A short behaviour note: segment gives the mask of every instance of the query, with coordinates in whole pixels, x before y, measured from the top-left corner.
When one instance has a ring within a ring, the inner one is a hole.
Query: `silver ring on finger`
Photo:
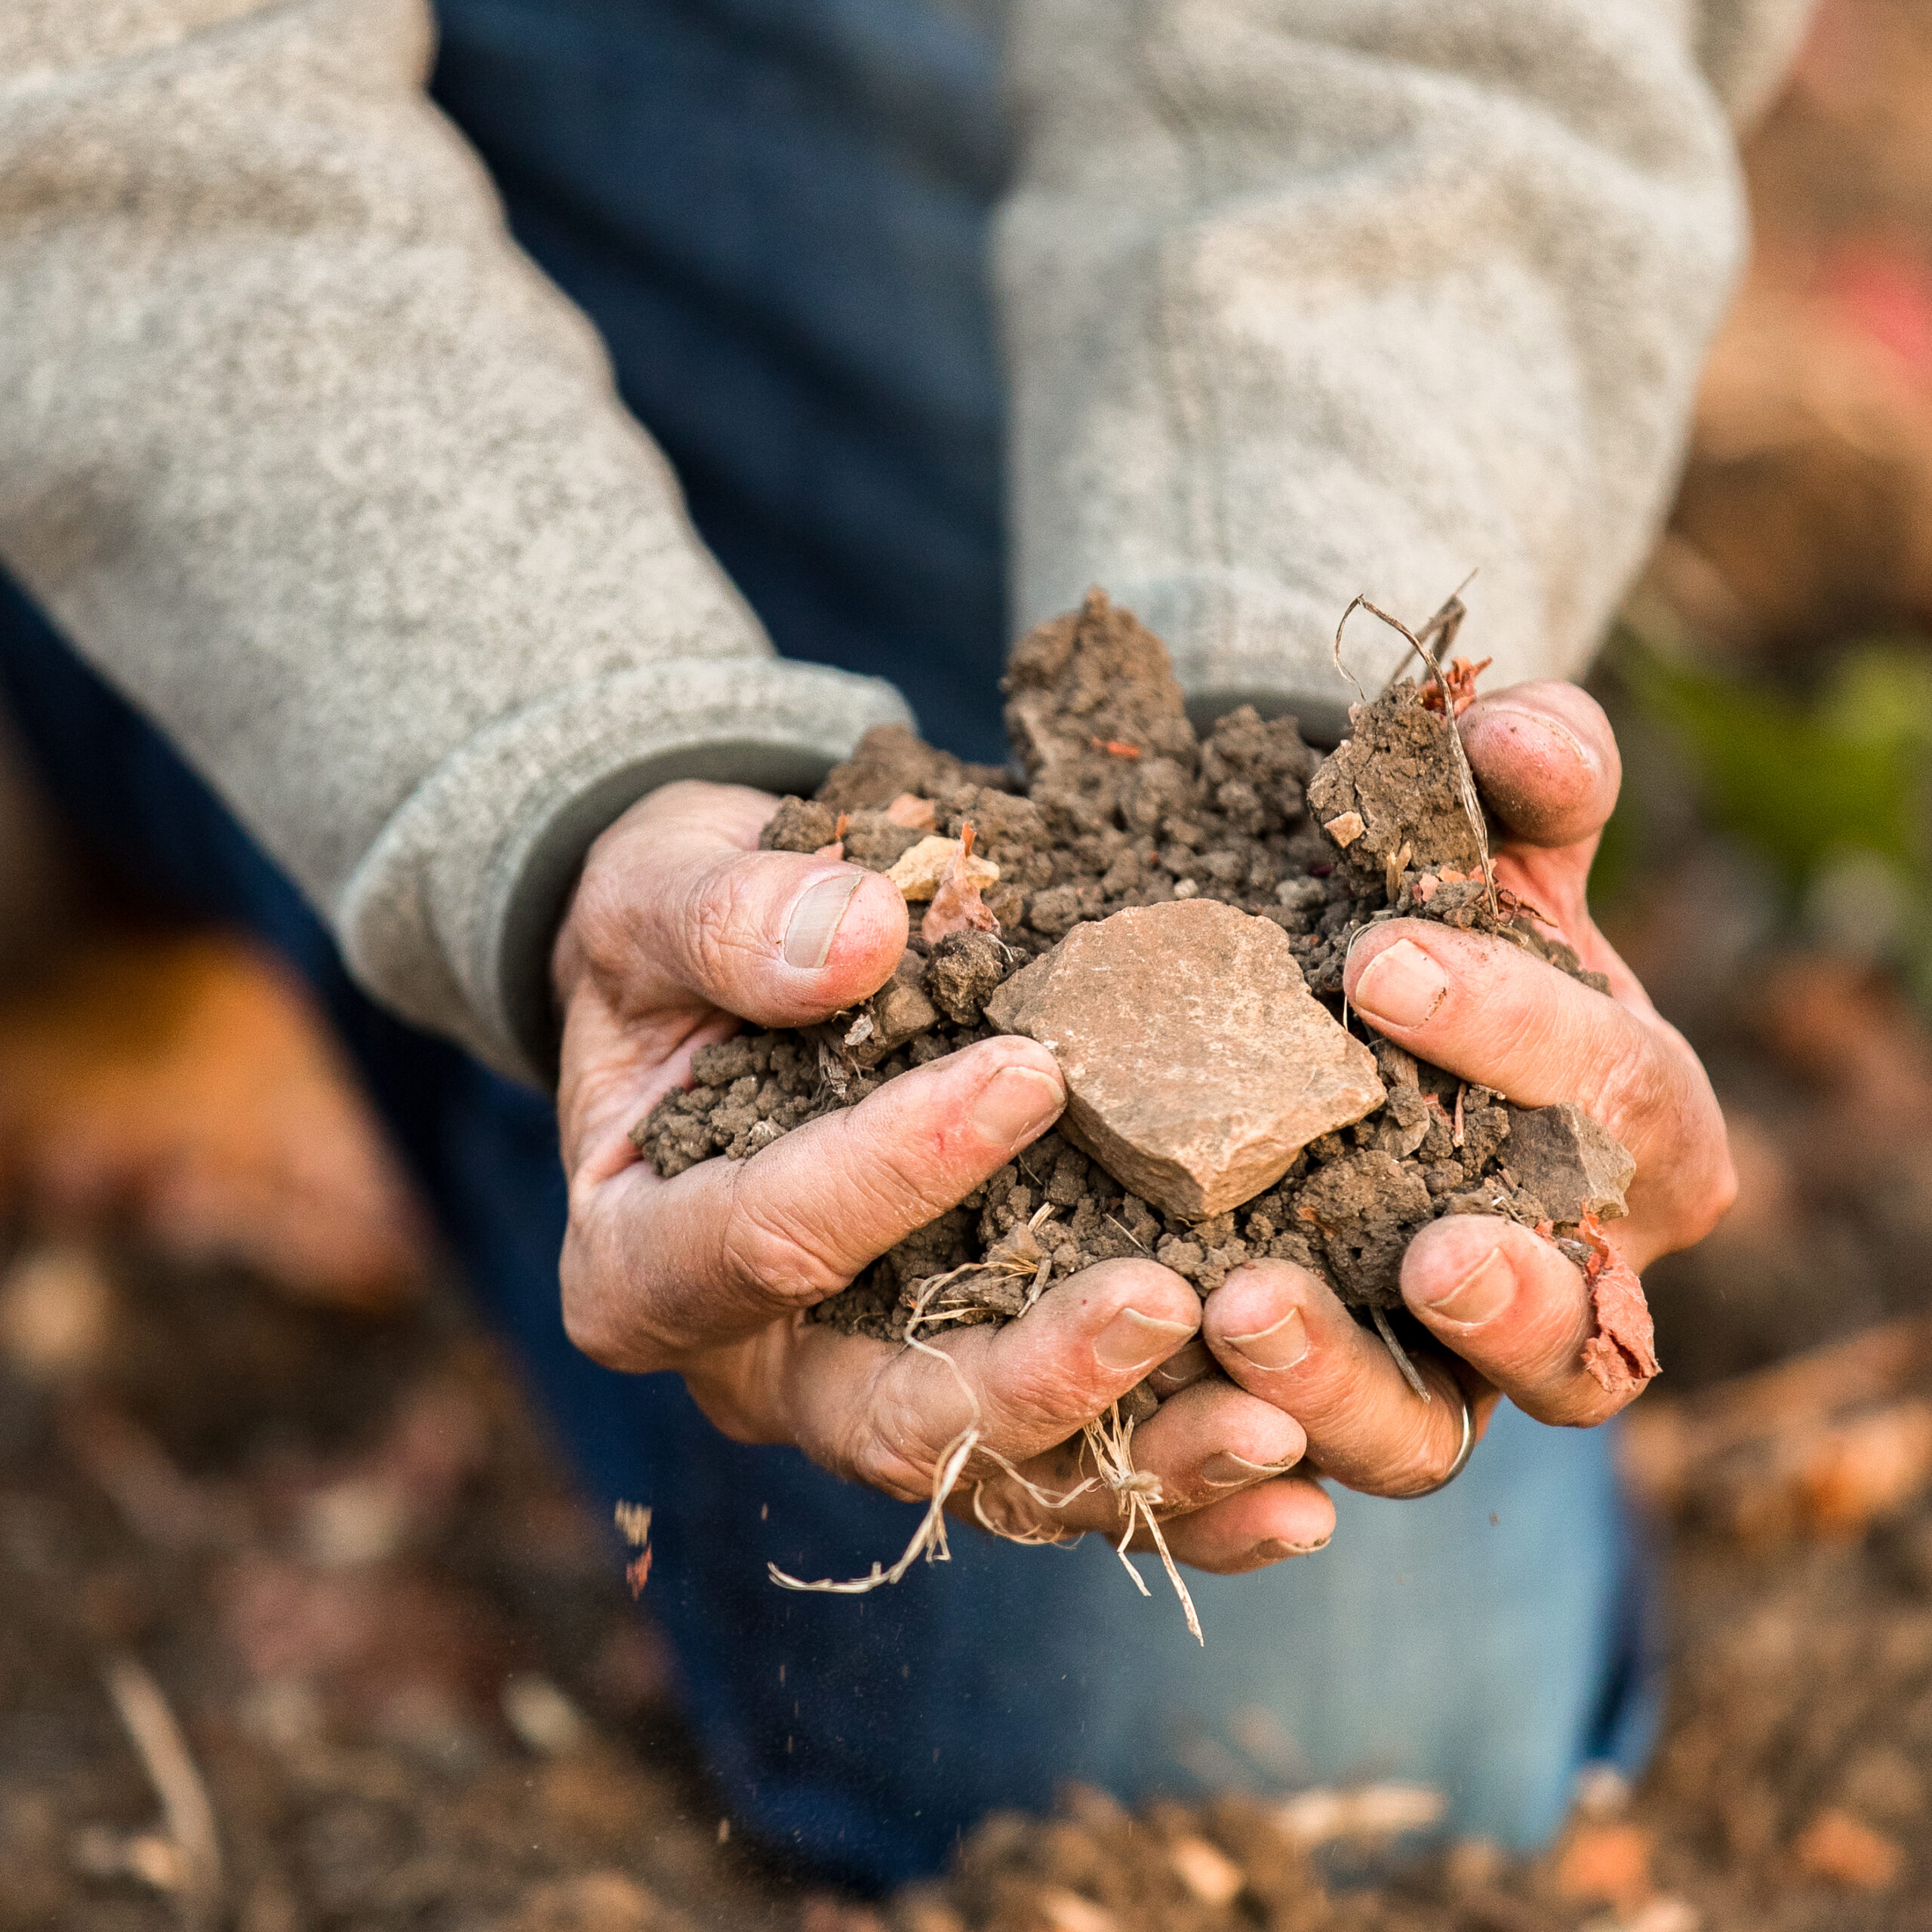
[[[1471,1458],[1475,1443],[1475,1429],[1473,1409],[1468,1395],[1459,1380],[1454,1384],[1462,1404],[1461,1437],[1457,1452],[1447,1470],[1440,1478],[1426,1489],[1411,1493],[1406,1500],[1418,1500],[1436,1494],[1445,1488],[1463,1472]]]

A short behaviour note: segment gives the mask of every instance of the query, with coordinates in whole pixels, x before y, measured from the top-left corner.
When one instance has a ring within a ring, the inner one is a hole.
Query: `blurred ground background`
[[[1756,256],[1706,382],[1681,501],[1598,679],[1625,745],[1627,790],[1596,881],[1605,924],[1712,1066],[1732,1127],[1743,1192],[1718,1235],[1650,1277],[1667,1375],[1626,1432],[1629,1464],[1671,1558],[1672,1711],[1660,1761],[1638,1790],[1589,1781],[1562,1841],[1533,1867],[1470,1841],[1403,1857],[1426,1794],[1245,1789],[1130,1817],[1078,1791],[1054,1820],[989,1820],[945,1883],[876,1906],[818,1891],[727,1842],[669,1709],[668,1663],[623,1587],[621,1543],[577,1506],[489,1346],[469,1326],[408,1189],[326,1038],[275,964],[225,936],[143,924],[42,824],[0,743],[0,1930],[238,1927],[241,1932],[625,1932],[722,1924],[826,1932],[1137,1932],[1137,1927],[1707,1932],[1932,1924],[1932,12],[1903,0],[1829,0],[1786,93],[1749,145]]]

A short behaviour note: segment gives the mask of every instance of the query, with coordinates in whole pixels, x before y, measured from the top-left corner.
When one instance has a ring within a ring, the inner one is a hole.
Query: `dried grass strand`
[[[213,1803],[175,1715],[158,1684],[145,1666],[130,1654],[118,1654],[106,1659],[101,1666],[102,1679],[160,1803],[167,1832],[178,1857],[180,1875],[175,1900],[186,1932],[211,1932],[223,1918],[226,1884]]]
[[[944,1507],[980,1438],[980,1410],[976,1395],[949,1355],[908,1333],[907,1345],[946,1364],[958,1382],[971,1406],[971,1420],[946,1446],[934,1468],[931,1496],[925,1513],[899,1558],[888,1569],[875,1561],[866,1577],[846,1580],[802,1580],[792,1576],[768,1561],[769,1578],[777,1586],[804,1593],[860,1595],[901,1580],[915,1561],[949,1562]]]
[[[1406,1382],[1425,1404],[1433,1402],[1432,1394],[1395,1333],[1383,1309],[1379,1305],[1371,1304],[1371,1315],[1376,1327]]]
[[[1134,1468],[1131,1451],[1134,1421],[1122,1419],[1116,1401],[1105,1417],[1088,1422],[1081,1432],[1083,1443],[1094,1457],[1097,1472],[1062,1493],[1049,1492],[1029,1480],[1003,1454],[983,1444],[978,1399],[952,1357],[910,1332],[906,1344],[946,1364],[968,1400],[971,1420],[947,1445],[935,1466],[928,1507],[899,1558],[888,1568],[875,1561],[866,1575],[853,1579],[800,1580],[768,1561],[768,1575],[777,1586],[804,1593],[858,1595],[901,1581],[916,1561],[950,1561],[943,1511],[968,1462],[977,1450],[1044,1509],[1060,1509],[1098,1486],[1111,1491],[1124,1517],[1124,1528],[1115,1554],[1143,1597],[1151,1592],[1126,1553],[1138,1525],[1144,1524],[1179,1601],[1189,1632],[1204,1648],[1204,1636],[1193,1601],[1173,1558],[1155,1511],[1162,1494],[1159,1478]],[[992,1534],[1020,1544],[1063,1543],[1062,1537],[1007,1531],[992,1523],[984,1513],[981,1482],[973,1487],[971,1502],[975,1518]]]

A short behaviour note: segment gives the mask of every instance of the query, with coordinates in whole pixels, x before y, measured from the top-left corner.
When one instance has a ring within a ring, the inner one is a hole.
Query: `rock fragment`
[[[835,839],[837,815],[830,807],[818,801],[786,796],[760,835],[761,849],[808,854],[814,852]]]
[[[1626,1191],[1634,1177],[1637,1164],[1626,1149],[1583,1110],[1569,1102],[1537,1109],[1509,1108],[1509,1126],[1506,1162],[1518,1186],[1542,1204],[1552,1223],[1579,1223],[1587,1214],[1603,1221],[1626,1214]]]
[[[938,1024],[939,1011],[918,984],[925,962],[909,949],[892,978],[873,996],[872,1011],[876,1044],[881,1054],[889,1052]]]
[[[937,811],[933,801],[909,792],[897,795],[886,808],[886,816],[896,823],[921,834],[933,832],[937,828]]]
[[[887,812],[863,811],[847,814],[847,827],[842,838],[844,857],[874,871],[887,871],[901,860],[903,854],[920,841],[921,832],[901,823]]]
[[[958,1026],[977,1025],[989,995],[999,984],[1007,967],[1007,951],[994,935],[983,931],[966,931],[951,935],[938,942],[924,969],[924,992]]]
[[[937,835],[921,837],[900,854],[884,875],[910,903],[933,898],[950,862],[962,852],[962,840]],[[992,861],[975,855],[965,857],[961,863],[961,870],[982,888],[998,881],[1000,868]]]
[[[1061,1129],[1136,1194],[1190,1220],[1209,1217],[1247,1200],[1278,1180],[1300,1148],[1318,1135],[1363,1118],[1384,1099],[1371,1055],[1307,991],[1284,934],[1275,924],[1203,898],[1131,909],[1075,928],[1052,951],[1001,985],[986,1005],[986,1018],[1002,1032],[1026,1033],[1054,1051],[1068,1084],[1069,1103]]]

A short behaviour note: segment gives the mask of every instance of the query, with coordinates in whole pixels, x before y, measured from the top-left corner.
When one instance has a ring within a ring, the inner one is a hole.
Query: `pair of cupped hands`
[[[1497,1217],[1445,1217],[1417,1234],[1401,1269],[1405,1303],[1443,1349],[1420,1362],[1437,1398],[1420,1400],[1377,1335],[1358,1324],[1320,1278],[1281,1260],[1251,1262],[1207,1297],[1152,1260],[1114,1260],[1051,1285],[1022,1321],[954,1332],[937,1343],[950,1361],[806,1320],[805,1312],[961,1198],[1055,1123],[1066,1092],[1051,1054],[1024,1038],[992,1038],[890,1081],[862,1103],[791,1132],[746,1162],[712,1159],[666,1181],[638,1158],[628,1134],[668,1088],[688,1081],[691,1054],[739,1029],[817,1023],[877,989],[902,956],[906,906],[884,877],[830,859],[756,849],[776,801],[749,789],[685,782],[647,795],[593,846],[554,952],[553,974],[565,1019],[559,1112],[571,1210],[561,1267],[565,1323],[579,1347],[616,1369],[679,1373],[709,1419],[737,1441],[792,1444],[826,1468],[909,1501],[931,1497],[936,1465],[970,1423],[981,1444],[955,1493],[1007,1533],[1035,1538],[1121,1529],[1119,1501],[1102,1485],[1078,1486],[1075,1441],[1083,1425],[1151,1374],[1165,1399],[1131,1439],[1174,1556],[1209,1571],[1241,1572],[1321,1547],[1334,1531],[1334,1504],[1315,1475],[1389,1497],[1426,1493],[1454,1465],[1466,1399],[1480,1428],[1503,1395],[1545,1423],[1591,1426],[1622,1406],[1583,1366],[1595,1321],[1584,1276],[1552,1243]],[[1638,1161],[1628,1215],[1607,1233],[1633,1269],[1707,1232],[1735,1191],[1721,1113],[1700,1065],[1590,921],[1586,875],[1621,778],[1615,740],[1600,708],[1576,687],[1544,681],[1478,700],[1459,721],[1472,768],[1497,825],[1496,876],[1540,911],[1613,989],[1607,998],[1506,942],[1413,919],[1378,922],[1352,948],[1346,982],[1352,1011],[1408,1052],[1527,1106],[1574,1100],[1620,1139]]]

